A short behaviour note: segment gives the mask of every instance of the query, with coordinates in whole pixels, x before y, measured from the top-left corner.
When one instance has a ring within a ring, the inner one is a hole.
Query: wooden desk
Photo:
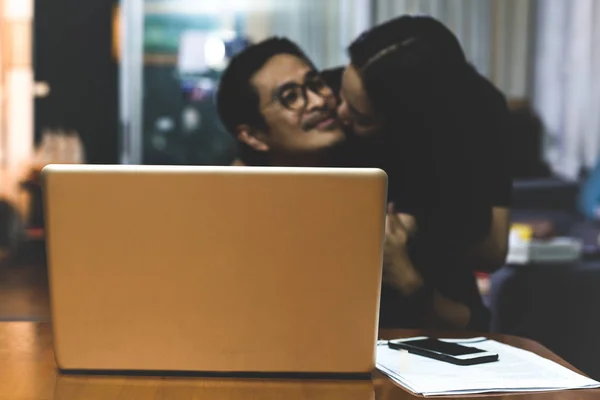
[[[0,400],[68,400],[83,399],[88,400],[139,399],[168,400],[189,399],[226,400],[400,400],[416,398],[378,373],[374,373],[372,381],[332,380],[292,380],[157,377],[136,377],[62,376],[56,369],[52,346],[50,325],[46,323],[6,322],[0,324]],[[571,399],[583,400],[600,398],[600,391],[588,390],[554,393],[494,396],[499,399],[538,400]],[[532,351],[568,367],[574,369],[543,346],[528,340],[499,335],[489,335],[494,339]],[[382,331],[382,338],[390,338],[423,334],[416,331]]]

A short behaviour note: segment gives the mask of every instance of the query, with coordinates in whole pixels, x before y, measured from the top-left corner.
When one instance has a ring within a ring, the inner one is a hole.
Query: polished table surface
[[[330,380],[238,378],[162,377],[104,376],[62,375],[56,368],[52,345],[51,327],[49,323],[11,322],[0,322],[0,400],[42,400],[59,399],[66,400],[83,399],[87,400],[122,399],[154,399],[267,400],[400,400],[417,398],[375,371],[371,380]],[[499,399],[545,400],[556,399],[600,399],[600,390],[584,390],[534,394],[493,396]],[[529,340],[503,335],[487,335],[496,340],[532,351],[574,370],[575,369],[543,346]],[[380,336],[385,339],[415,336],[429,333],[416,331],[383,331]]]

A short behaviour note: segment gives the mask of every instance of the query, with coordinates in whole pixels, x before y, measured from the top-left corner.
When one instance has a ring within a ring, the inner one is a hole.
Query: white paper
[[[476,339],[452,340],[454,342],[476,345],[476,348],[499,354],[499,361],[495,362],[470,366],[461,366],[389,348],[385,342],[380,342],[377,347],[377,368],[392,379],[412,392],[426,396],[458,395],[500,392],[520,392],[549,391],[600,387],[599,383],[533,353],[491,340]]]

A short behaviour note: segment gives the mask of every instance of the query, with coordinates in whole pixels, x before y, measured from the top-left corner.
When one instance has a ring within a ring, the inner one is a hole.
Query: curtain
[[[252,0],[246,12],[246,32],[255,42],[274,35],[289,37],[301,47],[319,68],[328,68],[347,63],[346,48],[349,43],[370,25],[371,21],[370,14],[371,0]]]
[[[525,99],[530,93],[530,66],[532,13],[534,0],[285,0],[248,0],[252,6],[247,7],[247,31],[254,40],[261,40],[272,35],[287,36],[299,44],[321,69],[347,63],[346,47],[356,37],[371,26],[403,14],[429,14],[445,24],[457,35],[469,59],[481,73],[489,78],[511,99]]]
[[[529,90],[529,57],[531,37],[530,26],[532,0],[374,0],[375,8],[374,22],[379,23],[403,14],[427,14],[441,21],[453,31],[460,41],[470,62],[485,76],[489,78],[511,99],[521,99],[527,97]]]
[[[544,124],[546,137],[545,156],[556,174],[566,179],[574,180],[578,178],[581,171],[592,168],[597,161],[600,148],[600,117],[597,110],[600,105],[600,79],[597,73],[600,69],[600,4],[593,0],[544,0],[537,3],[537,12],[536,51],[534,57],[534,73],[533,104]]]
[[[341,22],[337,14],[338,0],[331,1],[311,0],[293,0],[279,1],[275,0],[277,4],[273,13],[272,33],[288,37],[298,43],[301,47],[319,68],[324,68],[340,62],[343,55],[343,44],[339,35]]]

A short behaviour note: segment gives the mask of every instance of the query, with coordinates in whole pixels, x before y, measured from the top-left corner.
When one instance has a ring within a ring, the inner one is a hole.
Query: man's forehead
[[[306,74],[314,69],[308,62],[297,56],[289,54],[279,54],[270,58],[263,66],[252,78],[252,83],[260,90],[271,90],[287,82],[301,82]]]

